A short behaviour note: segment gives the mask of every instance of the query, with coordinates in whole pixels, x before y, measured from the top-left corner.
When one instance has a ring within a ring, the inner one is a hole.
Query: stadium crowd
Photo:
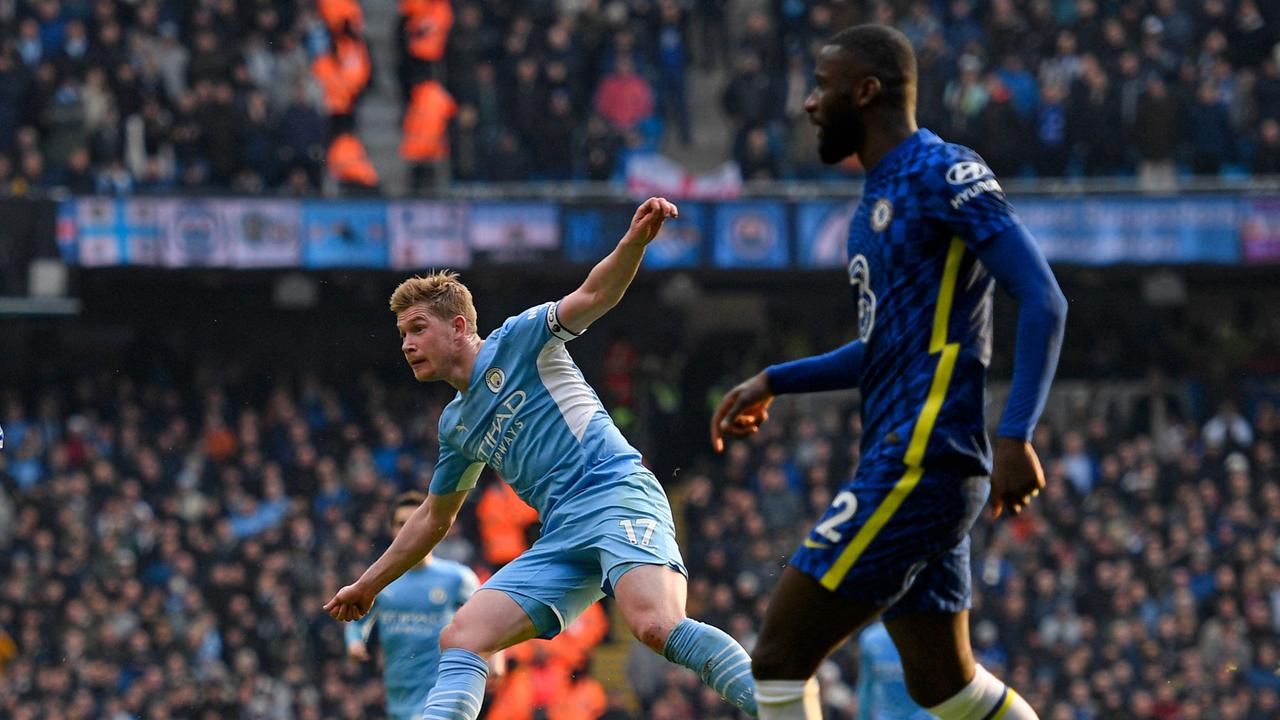
[[[426,486],[434,457],[436,418],[447,397],[438,387],[406,395],[370,375],[340,387],[315,380],[220,383],[213,371],[176,385],[110,374],[12,389],[2,402],[5,449],[0,454],[0,715],[11,718],[355,718],[381,715],[382,692],[374,666],[345,660],[340,627],[320,610],[325,598],[386,545],[388,503],[402,488]],[[1275,387],[1260,387],[1205,413],[1194,413],[1183,389],[1154,376],[1142,389],[1107,400],[1101,384],[1073,412],[1053,414],[1037,434],[1050,485],[1029,513],[1013,521],[980,521],[975,532],[974,643],[982,662],[999,670],[1051,720],[1190,720],[1214,713],[1228,720],[1263,720],[1280,714],[1280,484],[1275,449],[1280,436]],[[848,398],[779,401],[773,420],[751,442],[732,444],[723,458],[696,457],[675,483],[694,616],[722,626],[749,645],[781,566],[802,533],[856,463],[859,428]],[[604,611],[595,611],[555,643],[523,646],[487,718],[629,718],[590,673],[590,650],[610,634]],[[530,512],[490,477],[439,554],[473,565],[483,577],[526,547],[532,532]],[[684,671],[669,669],[653,654],[637,647],[625,673],[648,718],[728,718],[729,709]],[[856,661],[846,648],[821,669],[828,718],[854,718]],[[642,360],[606,369],[602,395],[608,403],[647,389]]]
[[[18,194],[57,185],[82,194],[222,190],[303,194],[318,192],[325,170],[349,187],[377,188],[377,173],[360,140],[358,104],[382,77],[396,77],[404,109],[400,155],[414,167],[414,187],[427,187],[448,175],[458,181],[615,179],[630,155],[689,145],[695,123],[727,123],[734,157],[746,179],[820,176],[802,102],[810,86],[814,51],[833,31],[858,21],[896,24],[910,37],[920,58],[920,122],[949,138],[976,147],[1005,177],[1137,174],[1151,187],[1166,186],[1177,174],[1280,173],[1280,9],[1258,0],[1039,0],[868,2],[597,0],[528,3],[509,0],[403,0],[399,3],[397,67],[375,69],[362,8],[356,0],[138,0],[14,0],[0,4],[0,194]],[[690,93],[697,72],[718,90]]]

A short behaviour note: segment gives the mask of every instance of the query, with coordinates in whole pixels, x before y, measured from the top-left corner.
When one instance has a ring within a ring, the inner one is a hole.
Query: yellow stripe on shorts
[[[930,339],[929,353],[940,355],[926,400],[913,430],[904,459],[907,470],[820,580],[823,586],[834,592],[857,560],[918,484],[924,473],[922,463],[929,438],[944,402],[960,347],[957,343],[947,343],[947,333],[959,271],[966,247],[960,237],[953,237],[949,247],[939,290]]]

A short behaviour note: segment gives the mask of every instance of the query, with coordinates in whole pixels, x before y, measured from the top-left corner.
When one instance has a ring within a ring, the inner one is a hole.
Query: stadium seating
[[[384,508],[400,487],[422,486],[430,472],[436,414],[448,398],[435,388],[416,409],[394,400],[383,381],[222,384],[211,367],[188,383],[87,376],[72,385],[42,384],[7,393],[3,406],[5,449],[0,459],[0,713],[7,717],[224,717],[235,706],[261,717],[377,717],[382,697],[374,668],[344,661],[340,628],[319,609],[326,597],[388,542]],[[1280,425],[1269,390],[1193,413],[1186,385],[1151,381],[1108,396],[1099,382],[1072,385],[1093,401],[1052,412],[1037,436],[1050,480],[1046,492],[1030,513],[1011,522],[980,523],[975,535],[974,644],[983,663],[998,667],[1050,718],[1194,718],[1215,707],[1231,718],[1274,718],[1280,511],[1275,451]],[[808,522],[856,462],[859,431],[849,400],[779,401],[767,430],[718,459],[702,449],[673,486],[691,578],[691,612],[750,642],[780,567]],[[692,674],[655,668],[643,649],[624,677],[599,677],[606,686],[635,688],[646,718],[729,717],[724,705],[702,691]],[[488,573],[509,554],[513,528],[490,527],[504,494],[483,494],[439,552]],[[603,612],[560,646],[523,651],[524,677],[551,672],[598,707],[603,689],[570,684],[567,675],[606,634]],[[588,376],[608,376],[602,395],[613,408],[637,403],[668,379],[640,369],[670,365],[647,355],[625,365],[588,366]],[[828,718],[853,718],[856,662],[846,648],[823,671]],[[524,706],[518,689],[495,708]]]
[[[321,190],[326,152],[335,139],[359,143],[361,99],[394,76],[404,105],[402,160],[414,167],[413,189],[424,191],[452,181],[607,179],[618,176],[627,155],[665,149],[670,153],[698,152],[699,137],[734,138],[709,150],[731,155],[747,179],[821,178],[801,103],[810,87],[813,51],[839,27],[866,20],[895,23],[909,36],[920,54],[920,123],[980,151],[1002,177],[1137,175],[1151,187],[1164,187],[1178,174],[1280,173],[1280,61],[1273,46],[1280,37],[1280,13],[1273,3],[1176,0],[976,3],[969,0],[859,3],[653,2],[518,3],[511,0],[405,0],[400,3],[395,67],[374,67],[363,10],[358,2],[221,2],[30,0],[4,4],[0,19],[0,194],[22,194],[58,185],[82,194],[223,190],[304,194]],[[373,167],[346,163],[328,170],[342,189],[360,193],[379,188]]]

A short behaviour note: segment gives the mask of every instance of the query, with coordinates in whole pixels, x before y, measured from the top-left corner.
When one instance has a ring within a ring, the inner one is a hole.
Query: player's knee
[[[678,621],[673,622],[669,620],[655,616],[647,616],[632,623],[632,633],[642,643],[658,652],[662,652],[669,636],[675,625]]]
[[[481,639],[478,634],[470,632],[467,626],[454,621],[445,626],[441,632],[439,641],[441,650],[460,649],[479,654],[483,654],[492,651],[488,648],[482,647]]]

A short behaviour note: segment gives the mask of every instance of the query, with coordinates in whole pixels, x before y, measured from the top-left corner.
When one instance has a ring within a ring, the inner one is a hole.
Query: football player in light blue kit
[[[727,701],[754,716],[755,703],[749,656],[728,634],[685,617],[687,576],[676,542],[670,507],[661,486],[620,433],[564,347],[619,302],[637,272],[647,246],[678,209],[662,198],[650,198],[637,209],[630,227],[613,252],[597,264],[580,287],[556,303],[544,303],[512,317],[483,340],[476,334],[476,315],[469,290],[450,272],[406,279],[391,297],[405,357],[418,381],[444,380],[459,392],[439,418],[439,456],[428,495],[387,550],[356,582],[341,589],[324,607],[336,620],[356,620],[368,612],[380,590],[422,560],[446,534],[484,466],[492,467],[539,514],[543,534],[529,550],[500,570],[465,604],[441,634],[440,674],[423,711],[424,720],[473,720],[479,715],[488,668],[486,661],[494,653],[528,639],[553,637],[605,594],[614,596],[634,636],[670,661],[692,669]]]
[[[863,630],[858,637],[859,659],[859,675],[857,689],[859,713],[856,720],[933,720],[933,716],[922,709],[912,700],[907,690],[900,657],[884,624],[878,622]]]
[[[428,554],[421,562],[385,588],[376,606],[360,619],[344,627],[348,657],[365,662],[370,658],[367,647],[373,633],[377,633],[384,655],[384,678],[387,715],[394,720],[408,720],[419,717],[429,691],[436,684],[437,667],[440,657],[439,634],[461,605],[473,595],[479,585],[478,578],[467,566],[452,561],[433,558]],[[413,512],[425,499],[421,493],[407,492],[397,497],[394,504],[391,526],[394,533],[406,524]]]

